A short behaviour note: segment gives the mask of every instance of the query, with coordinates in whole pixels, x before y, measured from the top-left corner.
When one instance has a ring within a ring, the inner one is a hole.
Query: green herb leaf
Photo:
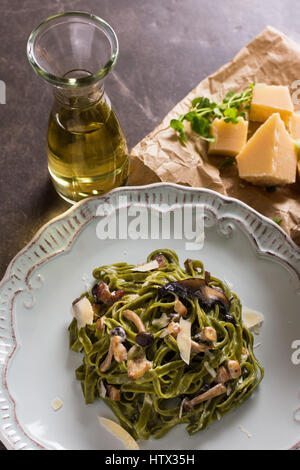
[[[220,165],[219,168],[219,170],[221,170],[226,167],[234,163],[235,161],[235,157],[226,157]]]
[[[199,135],[200,139],[210,142],[215,140],[211,133],[211,124],[215,118],[223,118],[225,122],[236,124],[238,123],[238,118],[241,117],[246,120],[247,116],[246,110],[249,109],[252,97],[252,89],[255,84],[250,84],[248,88],[242,92],[236,93],[233,91],[229,91],[221,103],[217,103],[214,101],[210,101],[210,99],[202,96],[194,98],[191,103],[190,111],[185,114],[178,117],[178,119],[171,119],[170,126],[177,132],[182,144],[187,143],[183,121],[187,121],[191,123],[191,127],[194,132]]]
[[[226,109],[225,108],[224,115],[225,116],[229,118],[236,118],[238,114],[238,110],[234,107],[231,107]]]
[[[275,192],[277,187],[278,186],[273,185],[275,186],[267,186],[266,189],[267,192]]]
[[[300,139],[299,139],[295,141],[295,146],[296,144],[297,149],[300,149]]]
[[[181,120],[173,119],[170,122],[170,126],[176,131],[177,131],[182,144],[188,143],[187,142],[187,141],[184,130],[184,125],[182,121]]]
[[[282,218],[280,217],[276,217],[272,220],[279,225],[281,225],[282,221]]]

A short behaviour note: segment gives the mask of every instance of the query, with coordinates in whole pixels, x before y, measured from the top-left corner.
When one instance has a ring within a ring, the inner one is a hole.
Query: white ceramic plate
[[[71,319],[70,306],[73,299],[83,292],[90,281],[92,270],[99,265],[122,261],[141,263],[152,250],[168,247],[174,249],[182,262],[188,257],[202,260],[206,268],[216,276],[231,283],[244,304],[265,314],[265,322],[261,333],[254,341],[262,344],[255,352],[265,368],[265,377],[259,388],[245,403],[205,430],[192,437],[188,435],[183,425],[177,427],[159,441],[151,440],[140,443],[143,449],[280,449],[300,446],[300,424],[293,419],[294,410],[300,406],[300,366],[292,362],[292,344],[300,338],[299,294],[300,290],[300,251],[280,228],[241,202],[220,195],[209,190],[185,188],[170,184],[157,184],[144,187],[118,189],[105,196],[84,201],[45,226],[25,249],[17,255],[10,265],[0,287],[0,437],[9,449],[121,449],[124,445],[98,424],[97,415],[114,419],[113,413],[100,400],[92,405],[85,405],[79,382],[75,380],[74,371],[81,361],[81,355],[68,350],[68,328]],[[125,240],[99,240],[96,235],[96,228],[102,216],[96,216],[97,208],[105,203],[112,203],[112,212],[119,218],[127,206],[139,208],[154,203],[159,204],[155,211],[161,218],[161,210],[171,204],[180,212],[186,204],[205,206],[205,242],[201,251],[185,251],[185,240]],[[63,407],[54,413],[50,403],[57,397],[62,399]],[[123,209],[116,209],[120,196],[128,197]],[[250,432],[251,438],[242,430]]]

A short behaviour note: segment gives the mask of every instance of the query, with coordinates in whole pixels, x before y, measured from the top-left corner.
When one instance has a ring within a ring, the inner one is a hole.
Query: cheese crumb
[[[51,404],[52,408],[54,411],[58,411],[63,406],[63,402],[60,398],[56,398],[52,400]]]
[[[242,426],[240,425],[239,427],[240,431],[247,435],[248,438],[252,438],[252,434],[246,429]]]

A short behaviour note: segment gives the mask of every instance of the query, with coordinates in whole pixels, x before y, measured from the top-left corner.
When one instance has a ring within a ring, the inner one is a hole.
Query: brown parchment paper
[[[248,204],[261,213],[270,218],[282,217],[282,227],[299,246],[300,244],[300,185],[299,178],[296,184],[277,187],[275,192],[268,192],[265,188],[252,185],[239,178],[236,166],[232,164],[219,171],[219,166],[225,157],[219,156],[207,156],[207,148],[205,143],[199,141],[194,134],[188,134],[188,143],[184,148],[180,143],[175,133],[169,126],[170,120],[188,111],[192,99],[198,96],[206,96],[222,99],[229,90],[239,91],[245,88],[252,82],[261,82],[277,85],[289,85],[291,93],[296,91],[292,87],[294,81],[300,80],[300,45],[279,31],[269,26],[235,56],[233,60],[205,79],[168,113],[161,123],[139,143],[131,151],[132,162],[130,178],[130,185],[142,185],[162,181],[197,187],[205,187],[226,195],[237,198]],[[299,105],[295,105],[295,110],[300,109]],[[299,87],[298,100],[300,96],[300,81]]]

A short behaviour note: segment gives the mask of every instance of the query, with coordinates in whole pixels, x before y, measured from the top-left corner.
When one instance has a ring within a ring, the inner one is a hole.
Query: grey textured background
[[[120,54],[116,68],[106,81],[106,89],[117,112],[131,148],[158,124],[167,112],[201,80],[225,63],[268,24],[276,27],[300,42],[300,27],[299,0],[252,0],[246,3],[239,0],[28,0],[0,0],[0,80],[5,81],[7,88],[7,103],[0,106],[0,276],[2,277],[11,258],[28,242],[39,228],[52,217],[70,207],[55,194],[48,176],[45,150],[48,115],[52,100],[51,91],[33,72],[28,63],[25,52],[27,39],[31,31],[41,20],[58,12],[75,10],[88,11],[105,18],[116,30],[120,43]]]

